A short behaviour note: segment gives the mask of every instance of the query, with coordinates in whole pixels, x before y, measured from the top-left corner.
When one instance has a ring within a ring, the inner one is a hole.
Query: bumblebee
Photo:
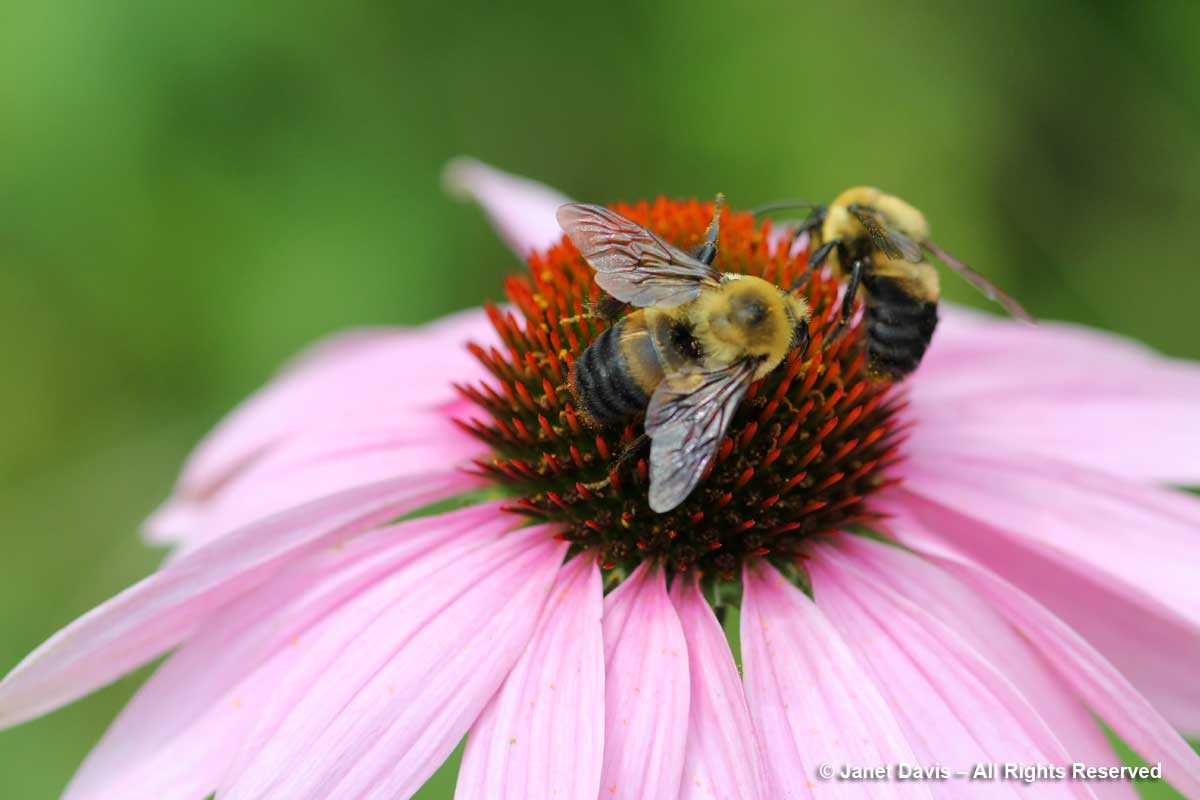
[[[614,424],[645,413],[645,433],[650,439],[650,507],[661,514],[675,508],[691,493],[715,454],[750,384],[778,367],[793,347],[808,343],[810,312],[804,299],[758,277],[715,271],[721,196],[702,246],[691,255],[618,213],[596,205],[566,204],[556,212],[560,225],[595,272],[596,283],[614,299],[635,308],[601,333],[578,359],[571,374],[571,387],[587,416],[597,425]]]
[[[826,341],[831,342],[841,333],[853,314],[855,299],[861,287],[864,298],[864,325],[870,371],[884,379],[898,381],[912,373],[921,361],[936,327],[940,290],[937,270],[926,261],[926,252],[964,277],[968,282],[1015,317],[1030,323],[1033,318],[1013,299],[975,271],[937,246],[930,238],[930,228],[923,214],[905,201],[871,187],[856,187],[843,192],[828,206],[817,206],[796,233],[810,232],[810,271],[828,260],[835,274],[847,282],[838,324]]]

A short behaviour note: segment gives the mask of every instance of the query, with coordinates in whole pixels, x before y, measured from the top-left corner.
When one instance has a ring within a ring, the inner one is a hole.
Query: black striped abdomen
[[[615,325],[602,332],[589,346],[576,363],[572,380],[575,392],[588,416],[600,424],[620,422],[645,411],[650,398],[635,381],[620,346],[621,329],[627,320],[623,319]]]
[[[880,376],[893,380],[903,379],[916,369],[928,347],[937,324],[937,303],[924,300],[911,294],[894,278],[877,276],[864,277],[865,300],[864,323],[868,354],[868,365],[870,370]]]

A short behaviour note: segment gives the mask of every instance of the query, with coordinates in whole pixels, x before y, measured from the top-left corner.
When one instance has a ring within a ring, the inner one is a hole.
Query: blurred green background
[[[1070,319],[1130,334],[1172,355],[1200,357],[1194,313],[1200,281],[1194,238],[1200,206],[1200,2],[838,3],[824,5],[667,2],[486,4],[399,2],[63,2],[0,6],[0,378],[0,672],[56,629],[152,569],[163,554],[142,547],[135,533],[142,517],[165,495],[188,448],[231,406],[262,383],[281,361],[319,336],[352,325],[417,322],[499,295],[501,275],[517,266],[474,209],[443,196],[437,179],[443,162],[462,152],[547,181],[576,197],[602,202],[659,194],[711,196],[719,188],[743,208],[789,195],[829,198],[848,185],[872,182],[925,209],[945,247],[967,258],[1043,317]],[[0,798],[53,798],[135,686],[131,680],[0,737]],[[983,301],[949,275],[945,295],[974,305]],[[427,797],[447,797],[453,779],[443,775]]]

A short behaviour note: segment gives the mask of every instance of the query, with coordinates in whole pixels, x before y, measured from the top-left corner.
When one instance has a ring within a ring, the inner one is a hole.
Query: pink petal
[[[460,556],[447,564],[418,562],[399,575],[412,592],[381,585],[361,593],[312,630],[305,658],[275,690],[217,794],[223,798],[307,798],[356,797],[407,798],[413,794],[453,749],[495,693],[526,646],[561,563],[566,544],[554,541],[545,526],[515,531],[491,545]]]
[[[178,644],[216,609],[270,577],[289,560],[307,554],[333,540],[348,538],[396,516],[396,506],[409,496],[408,479],[384,482],[318,500],[246,527],[184,557],[153,574],[71,623],[28,656],[0,682],[0,727],[11,726],[52,709],[88,693]]]
[[[675,798],[679,792],[687,738],[689,695],[688,653],[679,619],[668,597],[662,568],[643,564],[605,599],[603,624],[606,678],[604,754],[599,796],[616,800],[627,798]]]
[[[456,798],[531,800],[561,798],[595,798],[599,792],[604,730],[604,664],[601,622],[603,599],[601,576],[593,559],[580,556],[572,560],[559,574],[531,642],[502,686],[470,733],[458,780]]]
[[[1126,339],[1063,323],[1041,322],[1035,328],[1005,319],[966,315],[951,306],[945,309],[934,346],[921,366],[920,379],[910,383],[911,413],[921,423],[914,428],[913,441],[954,441],[980,451],[1049,456],[1135,479],[1188,484],[1200,484],[1200,425],[1195,424],[1195,398],[1200,395],[1200,364],[1163,357]]]
[[[1200,731],[1200,692],[1196,692],[1193,665],[1200,663],[1200,588],[1190,567],[1200,553],[1200,500],[1189,495],[1140,485],[1089,470],[1040,459],[951,455],[948,450],[917,449],[904,469],[909,478],[905,490],[890,495],[928,519],[924,525],[910,526],[916,537],[936,535],[1032,594],[1096,646],[1183,730]],[[919,496],[916,506],[904,498]]]
[[[170,658],[135,696],[87,759],[65,794],[66,800],[121,797],[125,800],[204,797],[214,792],[244,735],[274,689],[304,656],[307,630],[350,598],[419,558],[452,560],[509,530],[515,521],[492,503],[372,531],[337,548],[324,550],[285,568],[279,575],[217,611],[176,654]]]
[[[766,766],[773,789],[772,798],[843,797],[930,797],[926,784],[913,782],[855,783],[819,780],[817,766],[912,764],[918,763],[888,704],[837,631],[815,604],[771,566],[763,564],[744,571],[741,630],[746,692],[750,710],[766,759]]]
[[[808,231],[802,233],[793,240],[794,230],[803,223],[803,219],[774,219],[767,238],[773,248],[789,242],[789,256],[794,257],[807,249],[810,238]]]
[[[194,515],[195,526],[182,543],[179,552],[188,552],[257,520],[304,503],[314,498],[391,479],[408,478],[408,500],[397,510],[400,514],[485,485],[483,480],[462,470],[461,465],[488,453],[485,445],[455,428],[449,418],[416,418],[427,429],[419,434],[393,434],[383,427],[369,435],[350,431],[332,432],[327,436],[310,435],[281,444],[224,487],[220,494]]]
[[[679,616],[686,642],[691,683],[690,716],[680,798],[684,800],[751,800],[768,797],[761,755],[750,719],[743,687],[724,632],[702,593],[696,577],[680,576],[674,580],[671,596]]]
[[[555,217],[555,211],[561,205],[571,201],[566,196],[538,182],[501,171],[470,157],[458,157],[448,163],[443,174],[443,183],[447,191],[454,196],[473,199],[482,206],[501,237],[518,256],[524,259],[533,251],[546,249],[561,242],[563,235]]]
[[[155,541],[173,541],[187,537],[198,525],[211,500],[282,442],[356,425],[368,431],[372,423],[394,427],[397,421],[421,417],[446,419],[448,406],[458,398],[451,382],[468,382],[482,378],[485,372],[465,348],[467,341],[492,342],[496,337],[484,312],[476,310],[453,315],[421,328],[346,333],[318,345],[294,361],[282,375],[231,413],[189,458],[173,497],[147,523],[147,535]],[[445,427],[448,437],[463,436]]]
[[[960,635],[912,602],[876,582],[835,549],[827,546],[815,549],[808,565],[816,601],[865,665],[893,709],[921,764],[942,764],[955,773],[981,763],[1068,764],[1071,759],[1063,746],[1026,698]],[[1040,784],[1040,795],[1092,797],[1085,784],[1066,781]],[[961,783],[935,784],[932,790],[953,796],[961,791]],[[1003,793],[1017,793],[1020,785],[998,784],[991,788]]]
[[[1149,763],[1162,763],[1164,778],[1188,797],[1200,797],[1200,756],[1172,729],[1170,725],[1118,671],[1080,636],[1031,597],[986,569],[974,564],[945,547],[936,552],[932,547],[928,553],[945,568],[978,591],[1032,643],[1082,699]]]
[[[898,548],[860,537],[847,535],[839,537],[836,545],[870,580],[879,582],[933,615],[951,628],[1003,675],[1009,679],[1066,747],[1073,761],[1096,766],[1119,766],[1122,762],[1113,750],[1101,728],[1075,696],[1075,692],[980,595],[927,561]],[[1090,785],[1098,796],[1108,798],[1137,798],[1131,783],[1120,781],[1099,781]]]

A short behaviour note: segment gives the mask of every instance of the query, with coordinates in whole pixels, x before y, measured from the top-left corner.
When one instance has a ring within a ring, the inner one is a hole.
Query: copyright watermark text
[[[899,763],[881,765],[819,764],[815,771],[817,778],[823,781],[857,782],[924,781],[944,781],[961,780],[979,782],[1004,782],[1030,784],[1044,782],[1083,781],[1157,781],[1162,779],[1162,763],[1149,766],[1094,766],[1078,763],[1066,765],[1048,764],[1025,764],[1006,762],[990,762],[971,765],[965,769],[954,769],[940,764],[926,765]]]

